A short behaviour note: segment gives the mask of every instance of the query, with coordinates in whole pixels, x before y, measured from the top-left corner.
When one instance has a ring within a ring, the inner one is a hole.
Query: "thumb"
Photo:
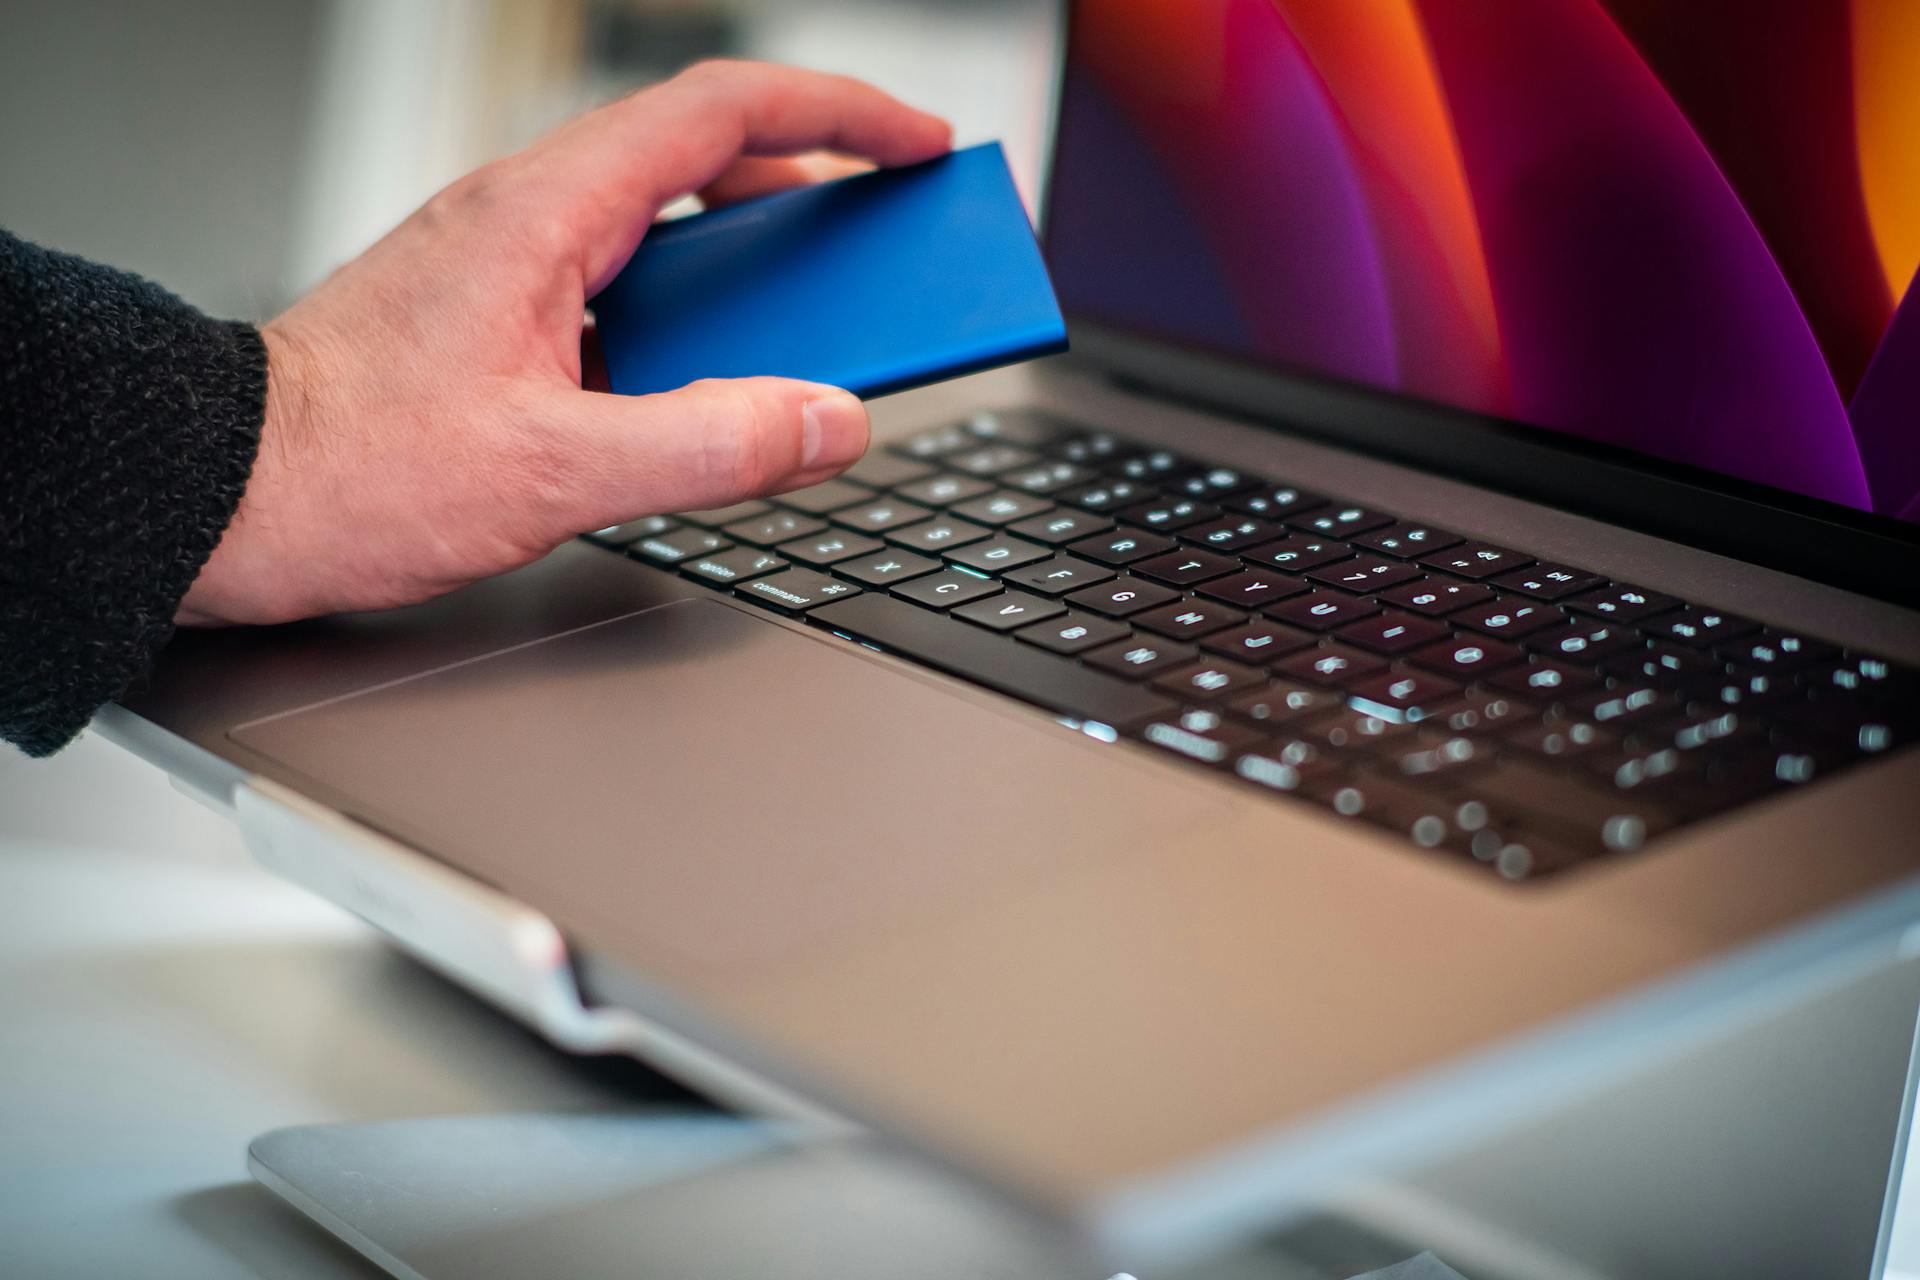
[[[869,428],[866,408],[853,394],[834,386],[780,378],[704,379],[672,392],[635,397],[578,392],[588,419],[582,443],[596,458],[582,493],[583,509],[573,531],[605,527],[647,515],[713,508],[825,481],[857,460],[867,448]]]

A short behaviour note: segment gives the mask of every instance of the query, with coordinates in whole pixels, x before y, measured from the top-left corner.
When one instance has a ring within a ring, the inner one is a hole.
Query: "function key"
[[[1179,599],[1179,592],[1137,578],[1122,576],[1107,582],[1072,593],[1066,597],[1068,603],[1106,616],[1123,617]]]
[[[954,564],[975,569],[985,573],[997,573],[1047,558],[1050,553],[1047,548],[1019,539],[1002,535],[946,552],[945,558]]]
[[[731,550],[693,558],[682,563],[681,572],[717,584],[726,585],[771,573],[788,567],[788,561],[773,553],[753,548],[739,547]]]
[[[1253,517],[1239,517],[1213,521],[1189,527],[1181,533],[1182,539],[1216,550],[1233,551],[1282,536],[1286,531],[1279,526]]]
[[[1073,430],[1073,425],[1036,409],[1014,407],[983,410],[972,415],[966,423],[967,429],[977,438],[1032,447],[1041,447],[1058,440]]]
[[[886,540],[895,545],[921,552],[939,553],[986,539],[990,536],[990,530],[950,517],[939,517],[929,521],[894,530],[886,534]]]
[[[1052,509],[1052,504],[1045,499],[1011,490],[1000,489],[954,505],[951,509],[954,515],[983,525],[1000,525],[1023,519]]]
[[[891,590],[894,595],[931,608],[946,609],[1000,593],[1000,584],[963,570],[947,569],[895,585]]]
[[[1089,562],[1065,556],[1056,556],[1051,559],[1008,571],[1003,577],[1007,581],[1050,596],[1059,596],[1115,577],[1111,569]]]
[[[746,582],[735,589],[741,596],[789,613],[800,613],[830,601],[859,594],[860,588],[805,568],[789,570]]]
[[[901,498],[930,507],[943,507],[993,491],[994,485],[989,481],[978,477],[956,473],[939,473],[897,487],[895,491]]]
[[[1481,673],[1493,671],[1522,661],[1526,655],[1517,647],[1500,641],[1475,637],[1454,639],[1429,646],[1410,655],[1408,660],[1410,664],[1469,681],[1478,678]]]
[[[1180,498],[1151,501],[1123,509],[1116,513],[1119,518],[1147,528],[1164,531],[1181,529],[1221,515],[1220,508],[1203,500]]]
[[[1067,549],[1077,554],[1112,565],[1121,565],[1173,550],[1177,545],[1171,538],[1135,530],[1123,529],[1072,543]]]
[[[1351,592],[1367,593],[1392,587],[1421,576],[1418,569],[1404,562],[1363,556],[1322,566],[1308,571],[1306,575],[1310,580]]]
[[[1311,683],[1347,688],[1355,682],[1387,670],[1389,663],[1385,658],[1343,645],[1333,644],[1300,651],[1284,658],[1274,668],[1277,673]]]
[[[1336,634],[1342,640],[1374,652],[1391,655],[1406,652],[1445,638],[1449,634],[1446,624],[1416,615],[1397,611],[1388,611],[1341,628]]]
[[[1576,595],[1565,601],[1566,607],[1576,612],[1628,622],[1632,622],[1679,607],[1683,602],[1676,597],[1636,587],[1616,584]]]
[[[1346,536],[1384,527],[1395,522],[1390,516],[1353,505],[1338,505],[1329,508],[1298,514],[1289,518],[1288,523],[1297,528],[1334,536]]]
[[[1354,535],[1351,540],[1357,545],[1380,553],[1401,558],[1409,558],[1458,544],[1463,540],[1459,535],[1427,526],[1405,522],[1397,522],[1386,527]]]
[[[1316,590],[1281,602],[1266,609],[1268,615],[1311,631],[1329,631],[1379,612],[1379,606],[1366,599],[1334,591]]]
[[[1243,608],[1256,608],[1309,590],[1304,582],[1273,571],[1249,570],[1205,582],[1196,588],[1197,594]]]
[[[1152,680],[1154,687],[1188,701],[1203,702],[1215,701],[1255,686],[1263,686],[1268,682],[1265,673],[1229,660],[1204,658],[1193,663],[1164,672]]]
[[[780,506],[818,516],[848,505],[868,500],[874,496],[871,490],[861,485],[850,483],[842,479],[836,479],[777,495],[775,500]]]
[[[1029,450],[1008,444],[990,444],[948,455],[942,459],[944,465],[978,476],[991,476],[1010,470],[1029,466],[1039,461],[1039,456]]]
[[[827,526],[823,521],[791,512],[774,511],[767,514],[736,521],[725,526],[724,532],[734,540],[768,547],[823,531]]]
[[[1026,492],[1037,494],[1050,494],[1067,487],[1085,484],[1094,478],[1092,471],[1073,463],[1055,461],[1045,462],[1008,472],[1001,477],[1003,483]]]
[[[893,452],[910,458],[922,460],[941,458],[960,450],[979,446],[980,440],[961,423],[951,423],[925,431],[891,445]]]
[[[1497,600],[1493,589],[1478,584],[1455,582],[1443,578],[1405,584],[1380,593],[1380,600],[1404,609],[1430,616],[1446,616],[1471,605]]]
[[[882,544],[876,540],[844,531],[828,530],[818,534],[781,544],[774,549],[781,555],[812,567],[825,567],[856,556],[862,556],[882,549]]]
[[[976,600],[953,609],[954,616],[995,631],[1008,632],[1065,613],[1064,607],[1051,600],[1018,592],[1007,592]]]
[[[1129,620],[1133,625],[1179,639],[1196,639],[1246,623],[1246,614],[1212,602],[1182,599],[1132,616]]]
[[[719,527],[771,513],[774,509],[770,503],[759,500],[749,500],[726,507],[680,513],[677,519],[708,527]]]
[[[884,551],[840,562],[834,566],[834,573],[874,587],[883,588],[937,571],[942,566],[934,560],[900,551]]]
[[[1244,552],[1246,557],[1290,572],[1301,573],[1316,567],[1351,557],[1354,550],[1344,542],[1305,534],[1296,533],[1276,541],[1251,548]]]
[[[1585,592],[1604,585],[1606,580],[1601,576],[1562,565],[1542,562],[1492,578],[1495,586],[1539,599],[1556,600],[1580,592]]]
[[[1686,645],[1711,646],[1760,630],[1760,624],[1754,620],[1721,611],[1689,606],[1660,616],[1645,623],[1642,628],[1645,633],[1658,639],[1673,640]]]
[[[881,499],[861,505],[849,506],[833,513],[831,518],[835,524],[867,533],[880,533],[925,519],[933,513],[928,509],[906,501],[893,499]]]
[[[706,530],[682,527],[669,532],[642,538],[627,548],[628,555],[660,565],[673,565],[692,557],[726,549],[733,545],[731,541],[715,533]]]
[[[1192,465],[1169,450],[1155,450],[1115,458],[1108,468],[1123,478],[1135,480],[1155,480],[1185,469]]]
[[[1291,486],[1264,486],[1250,492],[1227,498],[1224,504],[1236,511],[1266,519],[1275,520],[1327,505],[1330,500],[1321,495]]]
[[[1055,496],[1057,500],[1091,511],[1110,512],[1154,498],[1159,491],[1149,485],[1129,480],[1116,480],[1063,491]]]
[[[1113,527],[1113,521],[1103,515],[1066,509],[1054,509],[1043,514],[1030,517],[1010,526],[1009,531],[1051,545],[1056,545],[1078,539],[1089,538]]]
[[[1530,563],[1532,558],[1509,549],[1482,543],[1468,543],[1421,558],[1419,564],[1453,575],[1474,580],[1484,579]]]
[[[889,489],[924,478],[934,473],[935,468],[929,464],[875,449],[841,474],[841,478],[875,489]]]
[[[1244,662],[1264,664],[1315,645],[1318,639],[1311,634],[1262,618],[1254,618],[1245,624],[1210,636],[1200,643],[1205,650]]]
[[[1129,628],[1121,623],[1087,614],[1069,610],[1062,615],[1016,632],[1018,639],[1061,654],[1072,655],[1122,639],[1129,635]]]
[[[1518,636],[1569,622],[1568,616],[1559,608],[1518,598],[1504,598],[1470,607],[1450,615],[1448,621],[1454,625],[1491,635]]]
[[[1088,652],[1084,659],[1089,665],[1132,679],[1145,679],[1193,660],[1198,651],[1191,645],[1149,637],[1134,637]]]
[[[1223,497],[1255,488],[1258,482],[1231,467],[1197,468],[1164,478],[1162,484],[1167,490],[1187,496],[1217,500]]]
[[[1174,552],[1134,563],[1131,567],[1132,572],[1170,585],[1185,586],[1241,569],[1239,560],[1199,550],[1179,550]]]

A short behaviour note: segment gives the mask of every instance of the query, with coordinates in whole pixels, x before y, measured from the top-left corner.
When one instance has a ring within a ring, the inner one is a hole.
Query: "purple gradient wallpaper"
[[[1072,312],[1109,325],[1446,403],[1881,514],[1920,522],[1920,14],[1907,0],[1075,0],[1046,242],[1057,285]]]

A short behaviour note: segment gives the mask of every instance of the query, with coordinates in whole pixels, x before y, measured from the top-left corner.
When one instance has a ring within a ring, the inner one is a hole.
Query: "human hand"
[[[581,387],[584,304],[624,266],[661,207],[690,191],[718,203],[809,180],[845,162],[807,156],[819,148],[888,166],[916,162],[948,150],[950,126],[857,81],[753,63],[712,62],[574,120],[532,147],[464,176],[262,330],[270,358],[267,409],[259,455],[235,517],[176,614],[181,624],[266,623],[416,602],[537,559],[577,533],[664,511],[707,508],[821,482],[856,460],[867,446],[867,413],[851,393],[822,385],[776,378],[706,380],[669,393],[627,398]]]

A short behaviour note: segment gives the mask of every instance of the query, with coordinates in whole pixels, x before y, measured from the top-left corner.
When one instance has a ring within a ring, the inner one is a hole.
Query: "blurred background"
[[[954,121],[960,143],[1002,138],[1030,203],[1037,194],[1049,108],[1057,16],[1051,0],[316,0],[3,0],[0,16],[0,223],[25,238],[139,271],[215,315],[268,319],[450,180],[488,159],[521,147],[564,118],[707,56],[776,60],[860,76]]]

